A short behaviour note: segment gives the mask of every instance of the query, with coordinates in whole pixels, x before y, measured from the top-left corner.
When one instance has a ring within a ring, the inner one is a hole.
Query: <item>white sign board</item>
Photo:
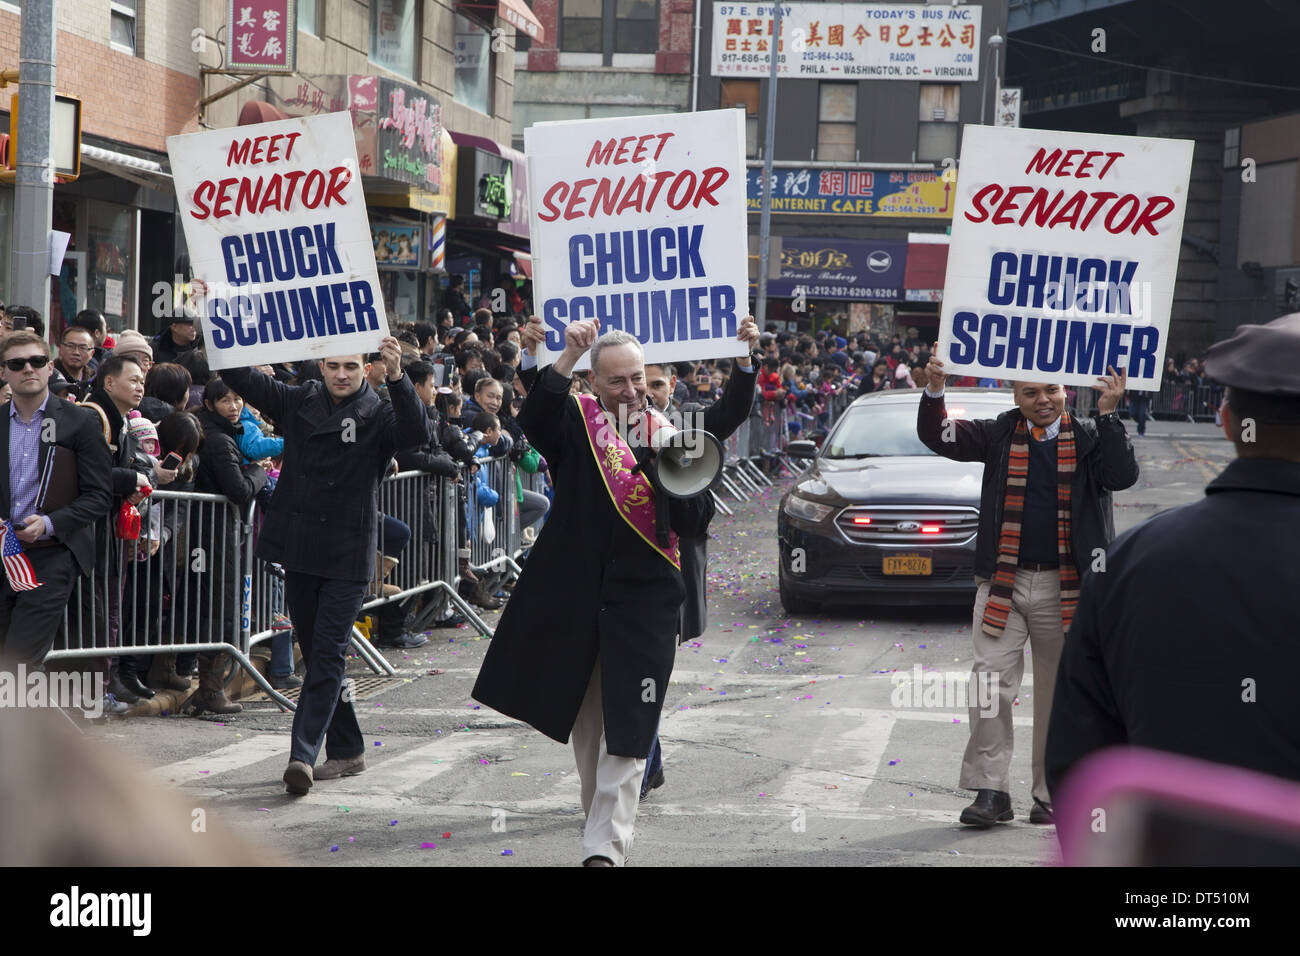
[[[622,328],[642,342],[647,363],[743,355],[747,348],[736,339],[738,325],[748,312],[747,243],[743,110],[730,110],[537,124],[525,130],[531,214],[530,225],[535,305],[548,335],[538,354],[543,365],[564,347],[564,332],[570,322],[599,317],[601,332]]]
[[[790,3],[782,6],[782,42],[779,49],[778,76],[949,82],[977,81],[979,77],[981,38],[981,9],[978,5],[857,3]],[[773,4],[714,2],[712,25],[712,75],[717,76],[769,76],[773,21]]]
[[[1129,389],[1158,390],[1166,346],[1193,153],[1193,141],[978,126],[965,126],[939,331],[939,356],[950,374],[1091,386],[1110,366],[1127,371]]]
[[[367,212],[359,175],[350,114],[338,112],[167,138],[168,150],[194,276],[208,286],[200,313],[209,363],[213,370],[377,351],[388,325],[375,263]]]

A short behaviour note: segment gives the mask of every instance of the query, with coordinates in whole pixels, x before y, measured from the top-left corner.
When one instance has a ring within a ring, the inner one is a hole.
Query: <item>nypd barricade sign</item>
[[[744,355],[746,346],[736,340],[738,324],[747,312],[747,245],[743,113],[734,109],[696,113],[536,124],[525,131],[530,197],[535,300],[547,334],[538,356],[543,365],[564,347],[564,331],[571,322],[598,317],[602,332],[621,328],[641,342],[647,363]],[[586,355],[577,368],[589,367]]]
[[[218,369],[377,351],[388,326],[376,268],[368,218],[359,175],[350,115],[342,112],[167,138],[168,150],[194,275],[208,286],[200,313],[210,367]]]
[[[1129,389],[1158,390],[1166,346],[1193,153],[1193,141],[972,126],[965,127],[939,332],[939,353],[948,373],[1090,386],[1111,367],[1127,373]]]

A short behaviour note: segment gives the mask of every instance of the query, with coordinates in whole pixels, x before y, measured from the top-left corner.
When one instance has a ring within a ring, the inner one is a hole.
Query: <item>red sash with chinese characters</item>
[[[630,447],[609,423],[597,399],[593,395],[582,394],[574,396],[582,414],[591,450],[608,492],[619,514],[640,538],[680,571],[680,559],[677,534],[670,531],[668,548],[660,548],[655,539],[655,512],[654,491],[644,475],[633,471],[637,461]]]

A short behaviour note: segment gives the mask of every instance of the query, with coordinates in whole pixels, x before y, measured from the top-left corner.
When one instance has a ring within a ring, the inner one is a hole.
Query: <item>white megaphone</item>
[[[717,438],[709,432],[697,429],[678,431],[662,428],[651,435],[650,446],[656,451],[655,468],[659,484],[669,496],[682,499],[692,498],[711,490],[720,479],[723,468],[723,449]]]

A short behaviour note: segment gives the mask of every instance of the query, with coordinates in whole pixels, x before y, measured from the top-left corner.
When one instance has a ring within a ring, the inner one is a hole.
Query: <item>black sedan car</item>
[[[780,597],[788,613],[805,613],[828,604],[959,604],[971,601],[975,590],[973,571],[983,464],[952,461],[934,454],[917,438],[916,423],[921,388],[871,393],[854,402],[827,435],[819,454],[812,442],[793,442],[787,453],[814,461],[782,499],[778,517]],[[945,393],[950,418],[992,419],[1015,405],[1010,390],[948,388]]]

